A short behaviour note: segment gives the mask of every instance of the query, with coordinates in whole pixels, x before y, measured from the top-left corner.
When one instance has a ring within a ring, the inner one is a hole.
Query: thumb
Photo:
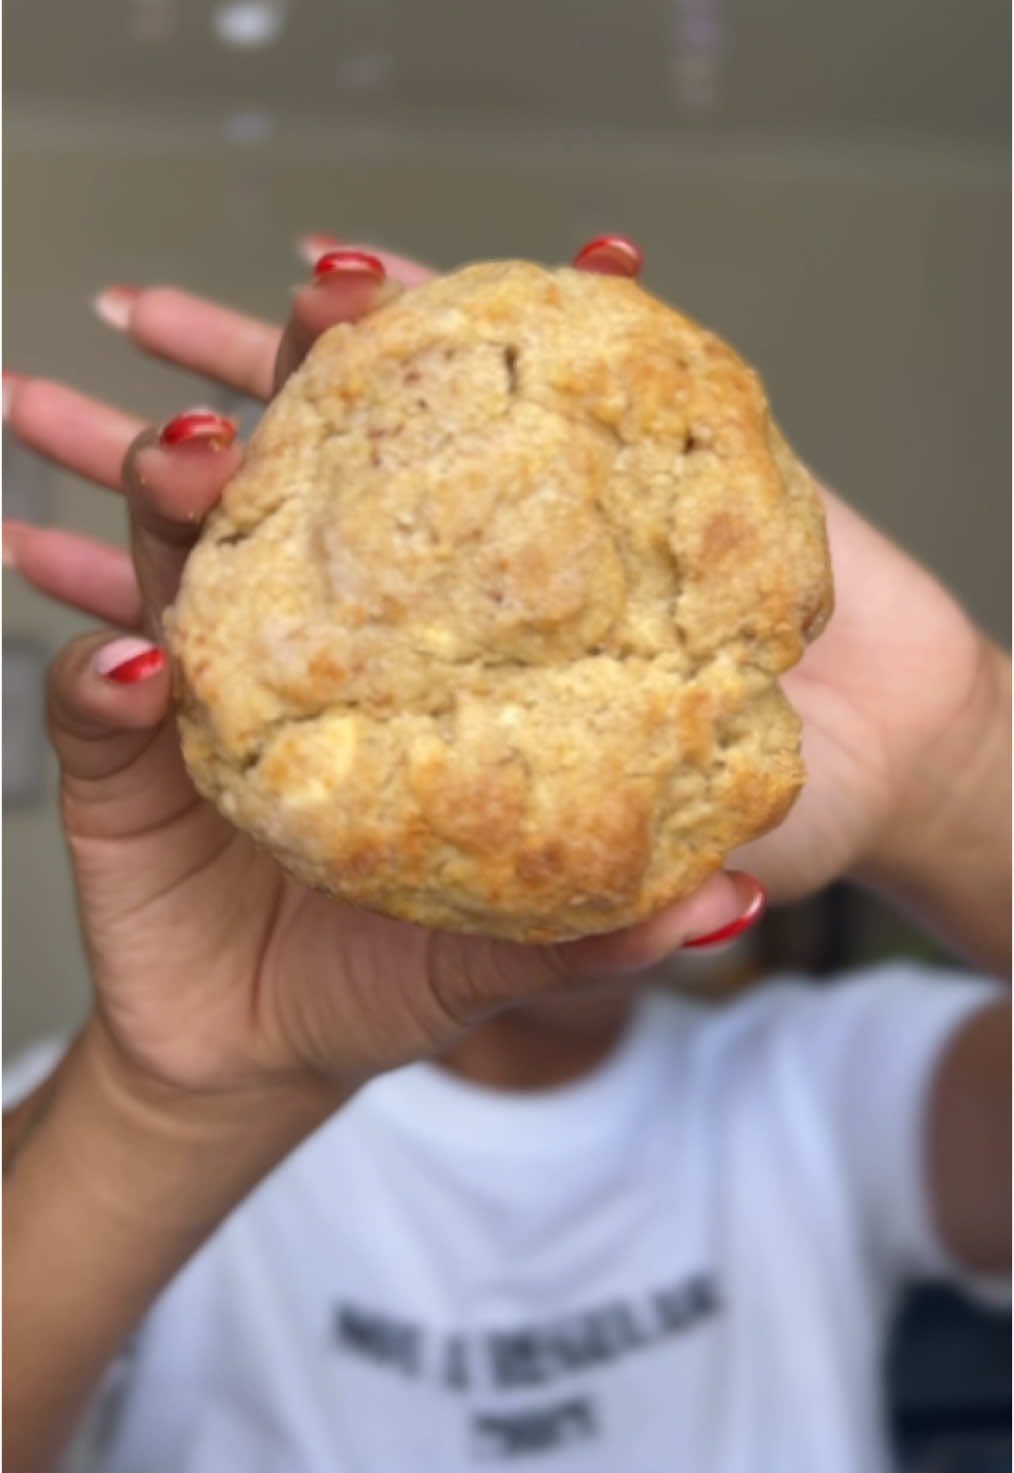
[[[354,322],[399,295],[405,281],[413,284],[431,274],[426,269],[398,258],[385,257],[385,253],[376,254],[371,249],[340,248],[327,250],[316,259],[312,281],[295,293],[289,320],[281,340],[275,366],[275,392],[301,363],[319,336],[336,324]]]
[[[159,646],[139,637],[113,637],[107,632],[78,639],[63,649],[50,667],[48,687],[48,716],[50,735],[60,763],[63,798],[69,826],[76,832],[120,838],[166,822],[196,798],[183,764],[174,725],[170,717],[171,681],[167,655]]]
[[[428,960],[432,985],[450,1016],[463,1025],[523,999],[569,987],[612,980],[646,971],[682,948],[718,944],[732,939],[760,920],[766,905],[765,886],[753,876],[737,871],[723,871],[710,877],[695,893],[628,928],[553,945],[540,946],[445,933],[430,933]]]
[[[761,919],[767,904],[766,889],[759,879],[739,870],[726,870],[712,876],[694,894],[664,909],[647,920],[624,930],[567,943],[556,948],[556,960],[565,972],[578,976],[607,977],[644,970],[661,962],[678,949],[716,945],[733,939]]]

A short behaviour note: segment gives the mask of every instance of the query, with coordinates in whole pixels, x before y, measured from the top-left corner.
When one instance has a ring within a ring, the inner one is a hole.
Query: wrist
[[[93,1013],[79,1039],[75,1073],[66,1083],[71,1098],[57,1102],[56,1121],[77,1158],[88,1162],[88,1178],[105,1193],[109,1204],[138,1215],[157,1203],[169,1181],[197,1206],[206,1197],[210,1211],[227,1202],[226,1211],[347,1099],[353,1090],[335,1081],[307,1074],[214,1091],[192,1090],[154,1077],[137,1064],[118,1046],[100,1016]]]
[[[1002,794],[996,791],[996,779],[1005,763],[1010,741],[1010,660],[1000,649],[982,635],[971,656],[968,683],[956,707],[915,753],[907,756],[898,791],[872,853],[866,859],[864,869],[888,876],[905,874],[941,859],[946,850],[963,848],[974,829],[988,828]]]
[[[993,969],[1009,967],[1010,873],[1010,657],[982,635],[974,649],[967,685],[948,719],[899,765],[900,783],[877,841],[851,877],[912,910],[942,938]]]
[[[302,1077],[218,1093],[189,1091],[153,1078],[123,1055],[98,1015],[93,1014],[58,1070],[45,1111],[14,1160],[9,1179],[35,1178],[52,1183],[53,1193],[71,1202],[113,1242],[131,1245],[143,1237],[150,1246],[149,1267],[159,1283],[169,1276],[248,1192],[349,1097],[352,1090],[318,1077]]]

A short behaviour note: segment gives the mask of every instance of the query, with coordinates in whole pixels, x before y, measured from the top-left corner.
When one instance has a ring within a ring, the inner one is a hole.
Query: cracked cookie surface
[[[557,940],[629,924],[695,889],[735,847],[780,821],[802,784],[798,720],[776,684],[830,615],[832,585],[817,489],[773,425],[760,379],[726,344],[627,280],[510,261],[472,266],[408,292],[356,325],[331,328],[269,408],[189,561],[167,628],[177,674],[184,756],[199,788],[303,881],[370,908],[424,924],[533,941]]]

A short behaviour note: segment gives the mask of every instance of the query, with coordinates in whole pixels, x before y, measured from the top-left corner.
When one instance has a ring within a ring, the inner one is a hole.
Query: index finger
[[[214,380],[235,391],[265,401],[273,395],[282,329],[277,325],[174,287],[157,286],[140,289],[111,286],[98,294],[94,306],[103,320],[130,338],[138,347],[179,367]],[[384,250],[363,246],[355,248],[377,255],[391,280],[412,287],[433,274],[417,262]],[[341,245],[335,236],[318,234],[303,236],[296,246],[300,256],[312,266],[322,254]],[[362,315],[363,301],[352,301],[352,315],[343,315],[336,300],[335,311],[323,326]],[[323,330],[311,310],[312,328],[301,351]],[[296,306],[291,318],[298,323],[301,314]]]
[[[99,294],[94,305],[100,316],[142,349],[181,368],[206,376],[240,393],[264,400],[270,397],[281,329],[276,325],[173,287],[130,288],[112,287]]]

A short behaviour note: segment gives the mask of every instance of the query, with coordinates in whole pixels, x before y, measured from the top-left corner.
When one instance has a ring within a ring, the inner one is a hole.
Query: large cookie
[[[516,262],[475,265],[406,293],[359,323],[329,330],[271,405],[189,561],[168,626],[180,694],[184,757],[199,788],[303,881],[370,908],[422,924],[548,942],[626,925],[691,892],[738,846],[781,820],[803,782],[798,720],[776,682],[828,619],[832,594],[823,518],[815,486],[773,425],[760,379],[725,343],[625,279]]]

